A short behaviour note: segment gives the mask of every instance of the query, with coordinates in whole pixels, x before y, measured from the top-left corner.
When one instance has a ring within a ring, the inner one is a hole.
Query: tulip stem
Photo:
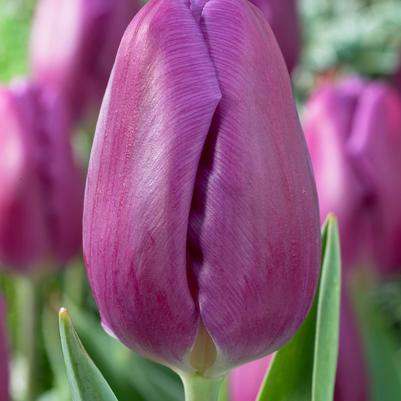
[[[185,401],[216,401],[218,400],[220,388],[224,378],[206,378],[199,376],[192,376],[180,375],[183,382],[185,394]]]
[[[20,314],[21,323],[19,336],[20,348],[26,360],[27,367],[26,378],[26,388],[25,399],[28,401],[35,401],[38,390],[38,346],[39,318],[38,314],[40,309],[40,284],[37,277],[20,278],[19,290]]]

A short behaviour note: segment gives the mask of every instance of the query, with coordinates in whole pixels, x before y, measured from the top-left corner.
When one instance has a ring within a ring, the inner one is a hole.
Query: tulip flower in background
[[[31,60],[33,79],[42,85],[54,88],[66,98],[75,115],[79,117],[91,106],[98,106],[103,95],[122,36],[128,24],[140,7],[140,0],[40,0],[38,4],[36,14],[34,18],[31,37]]]
[[[8,358],[8,353],[6,337],[6,327],[5,304],[3,299],[0,295],[0,401],[9,401],[9,381]]]
[[[302,35],[298,12],[297,0],[249,0],[261,10],[267,19],[276,37],[290,73],[294,70],[299,60],[302,44]]]
[[[265,357],[241,366],[233,370],[231,374],[229,383],[230,387],[229,396],[230,401],[256,401],[259,391],[270,365],[273,356],[271,355]]]
[[[80,249],[83,185],[80,171],[74,161],[70,141],[71,121],[63,107],[61,98],[51,91],[44,90],[26,82],[20,82],[0,90],[0,174],[2,184],[0,190],[0,261],[2,265],[16,269],[22,272],[37,269],[39,265],[47,262],[49,258],[58,264],[63,264],[70,258],[78,253]]]
[[[401,244],[401,179],[399,173],[401,166],[401,100],[395,91],[383,83],[366,81],[355,78],[332,85],[327,85],[317,91],[306,106],[305,133],[311,155],[318,188],[322,220],[328,212],[334,212],[338,217],[345,273],[362,264],[374,266],[381,275],[397,271],[401,264],[400,248]],[[367,399],[367,382],[359,336],[355,327],[355,317],[347,295],[347,273],[344,277],[340,341],[340,349],[336,392],[342,400],[358,401]]]
[[[317,91],[306,107],[305,133],[312,159],[318,190],[322,219],[330,212],[334,212],[338,218],[342,244],[343,260],[346,269],[367,262],[378,267],[382,274],[398,271],[401,265],[401,180],[401,101],[399,94],[384,83],[363,81],[359,79],[350,79],[335,85],[328,85]]]
[[[89,279],[105,328],[129,347],[148,357],[174,368],[184,376],[221,377],[232,367],[273,352],[292,337],[310,308],[318,278],[320,254],[320,236],[317,198],[305,143],[293,101],[287,70],[276,42],[263,15],[247,0],[158,0],[151,0],[137,15],[124,35],[102,107],[89,166],[84,211],[84,253]]]

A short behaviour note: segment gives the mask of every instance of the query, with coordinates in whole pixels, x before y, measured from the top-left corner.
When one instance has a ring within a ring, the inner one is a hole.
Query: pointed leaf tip
[[[61,308],[59,312],[59,323],[61,342],[63,354],[67,372],[68,379],[71,389],[73,401],[118,401],[113,392],[99,370],[86,352],[73,326],[70,318],[67,309]]]
[[[66,308],[62,307],[61,309],[60,307],[59,314],[59,319],[63,321],[65,321],[69,320],[68,310]]]

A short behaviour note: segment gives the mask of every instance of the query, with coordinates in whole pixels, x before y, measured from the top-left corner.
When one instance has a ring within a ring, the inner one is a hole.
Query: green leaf
[[[107,334],[92,315],[78,308],[70,301],[66,300],[69,310],[74,317],[74,324],[81,340],[98,368],[102,371],[103,375],[112,388],[120,401],[152,401],[162,399],[166,401],[184,401],[184,394],[181,381],[176,373],[163,366],[145,359],[125,347],[118,341]]]
[[[71,389],[73,401],[117,401],[117,399],[100,372],[88,355],[83,347],[79,338],[73,326],[66,309],[62,308],[59,313],[59,322],[61,341],[64,358],[67,370],[67,374]]]
[[[276,353],[259,395],[258,401],[331,401],[333,397],[338,350],[341,274],[340,251],[337,222],[333,217],[329,217],[323,229],[322,238],[322,266],[319,287],[312,307],[306,319],[293,339]]]
[[[57,329],[58,322],[57,321],[57,316],[54,310],[49,307],[45,307],[42,312],[43,313],[42,320],[42,328],[43,336],[45,339],[44,346],[54,378],[54,387],[51,393],[46,395],[47,398],[53,397],[59,401],[67,401],[71,400],[70,390],[67,382],[65,379],[66,372],[64,367],[62,350],[60,348],[60,338]]]

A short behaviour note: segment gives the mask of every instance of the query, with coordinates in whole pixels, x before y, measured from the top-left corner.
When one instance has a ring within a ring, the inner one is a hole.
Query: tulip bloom
[[[317,199],[306,147],[292,97],[288,73],[276,42],[262,13],[247,0],[150,0],[134,19],[123,38],[102,107],[90,161],[84,210],[84,251],[89,279],[100,311],[103,325],[126,345],[149,357],[186,372],[215,377],[225,373],[228,368],[275,351],[291,338],[309,310],[318,278],[320,254],[320,235]]]
[[[8,352],[6,338],[6,326],[5,305],[3,300],[0,296],[0,401],[9,401],[9,380],[8,357]]]
[[[305,133],[311,154],[318,189],[322,221],[328,212],[333,212],[338,216],[344,263],[346,268],[365,261],[372,261],[384,271],[389,271],[401,265],[401,182],[400,174],[401,168],[401,99],[395,91],[383,83],[371,83],[356,79],[352,79],[339,84],[323,87],[312,97],[306,109]]]
[[[365,363],[357,330],[354,323],[354,318],[348,298],[344,295],[341,305],[340,344],[335,388],[334,401],[368,401],[367,390],[367,376],[365,370]],[[234,369],[230,377],[230,401],[255,401],[268,369],[272,358],[269,356]]]
[[[50,256],[59,263],[63,263],[80,250],[80,240],[83,190],[80,171],[74,162],[70,142],[70,123],[59,97],[52,93],[47,92],[25,83],[20,83],[0,90],[0,180],[2,184],[0,190],[0,261],[4,265],[26,271],[34,268]]]
[[[290,74],[296,66],[298,62],[302,45],[302,36],[300,23],[298,13],[297,0],[249,0],[254,4],[263,12],[269,23],[277,39],[287,65]]]
[[[127,26],[140,7],[140,0],[40,0],[34,19],[31,38],[31,61],[34,79],[42,85],[48,85],[62,92],[69,101],[69,106],[79,115],[92,102],[98,103],[102,97],[106,86],[120,41]]]

